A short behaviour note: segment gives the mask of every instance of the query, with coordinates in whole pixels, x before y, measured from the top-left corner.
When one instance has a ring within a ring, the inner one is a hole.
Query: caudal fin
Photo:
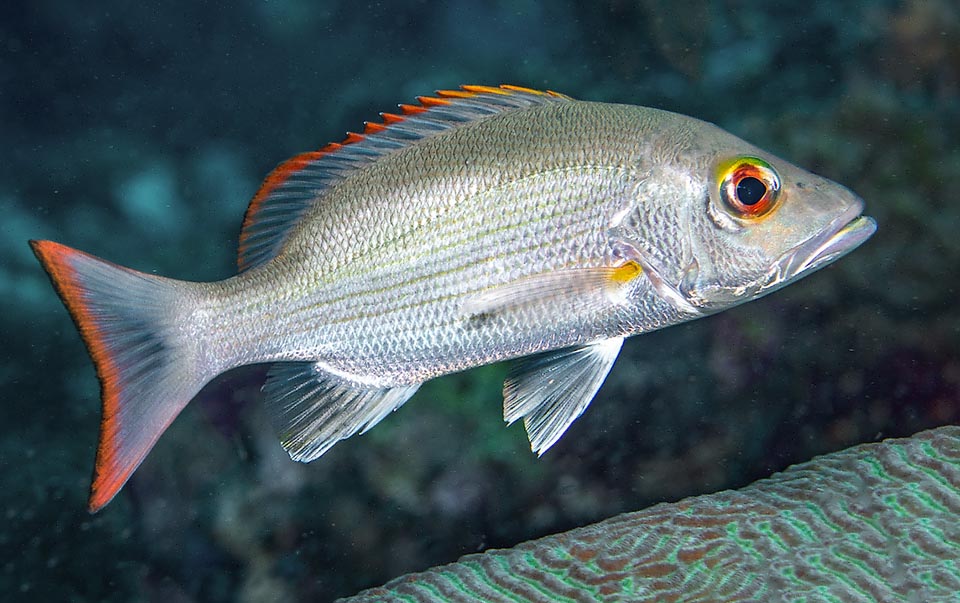
[[[194,340],[182,334],[190,329],[182,329],[194,301],[193,284],[136,272],[52,241],[30,241],[31,246],[77,326],[92,358],[101,384],[102,408],[101,430],[89,503],[90,512],[95,512],[107,504],[130,477],[163,432],[187,403],[195,396],[208,379],[197,362]]]

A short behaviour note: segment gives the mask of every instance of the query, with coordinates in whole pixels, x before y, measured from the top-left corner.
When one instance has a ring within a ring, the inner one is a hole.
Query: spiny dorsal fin
[[[465,85],[458,90],[440,90],[433,96],[418,96],[419,104],[400,104],[400,113],[381,113],[382,123],[366,122],[363,134],[351,133],[340,143],[331,143],[319,150],[300,154],[284,162],[269,174],[249,205],[245,215],[240,238],[238,264],[241,271],[263,263],[276,256],[292,228],[324,189],[341,180],[352,170],[375,161],[382,156],[459,125],[510,110],[548,102],[572,100],[563,94],[506,85],[496,87]]]

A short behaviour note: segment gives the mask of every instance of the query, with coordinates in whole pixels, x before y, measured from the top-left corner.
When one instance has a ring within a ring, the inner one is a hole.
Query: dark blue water
[[[281,1],[206,3],[58,2],[5,2],[0,9],[0,284],[3,293],[0,434],[0,588],[4,599],[92,601],[323,601],[489,547],[501,547],[665,500],[737,487],[819,453],[960,420],[960,202],[960,9],[950,0],[879,2],[658,1],[389,3]],[[179,417],[116,500],[94,517],[84,511],[99,422],[98,385],[82,342],[26,244],[28,238],[51,238],[132,267],[179,278],[210,280],[231,275],[243,210],[268,170],[290,155],[319,147],[419,94],[464,83],[509,83],[556,90],[582,99],[651,105],[705,118],[781,156],[853,188],[881,228],[871,241],[841,262],[768,298],[704,320],[631,340],[590,409],[540,461],[531,454],[521,426],[502,426],[500,389],[506,366],[487,367],[427,384],[413,400],[367,435],[344,442],[310,466],[290,462],[267,425],[259,395],[260,370],[235,371],[208,387]]]

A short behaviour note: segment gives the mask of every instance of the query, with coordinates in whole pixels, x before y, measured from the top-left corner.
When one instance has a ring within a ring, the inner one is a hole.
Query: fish
[[[95,366],[101,388],[102,419],[88,506],[95,513],[115,496],[180,411],[215,376],[243,365],[269,364],[263,390],[267,413],[291,459],[314,461],[340,440],[367,431],[408,400],[425,380],[487,364],[512,360],[503,388],[505,422],[523,420],[533,452],[542,456],[586,409],[614,364],[625,338],[706,316],[768,294],[836,260],[868,239],[877,228],[860,198],[843,186],[809,173],[706,122],[655,108],[574,100],[560,93],[513,86],[466,85],[419,98],[337,142],[293,157],[272,170],[248,205],[239,235],[238,274],[217,282],[186,282],[132,270],[52,241],[34,240],[29,243],[77,327]]]
[[[344,603],[474,603],[492,601],[523,603],[553,603],[559,601],[705,602],[728,603],[751,601],[832,601],[855,602],[898,601],[956,601],[960,586],[957,562],[960,538],[960,426],[944,426],[908,437],[861,445],[817,457],[740,489],[707,494],[620,515],[590,525],[500,549],[465,556],[457,562],[406,575],[337,602]]]

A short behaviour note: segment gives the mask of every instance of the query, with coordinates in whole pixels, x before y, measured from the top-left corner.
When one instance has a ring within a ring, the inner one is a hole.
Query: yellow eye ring
[[[724,204],[735,217],[746,219],[760,218],[770,212],[776,204],[781,188],[780,178],[774,169],[764,160],[754,157],[745,156],[736,158],[721,165],[717,175],[720,179],[719,194]]]

